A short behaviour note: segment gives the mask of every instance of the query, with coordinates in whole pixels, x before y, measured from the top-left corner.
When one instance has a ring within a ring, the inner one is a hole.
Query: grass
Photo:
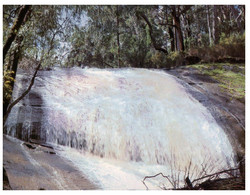
[[[226,91],[227,92],[233,97],[239,99],[245,98],[245,66],[244,64],[240,64],[220,63],[209,63],[207,64],[202,64],[190,65],[191,67],[196,69],[202,74],[207,75],[218,81],[220,87],[222,91]]]

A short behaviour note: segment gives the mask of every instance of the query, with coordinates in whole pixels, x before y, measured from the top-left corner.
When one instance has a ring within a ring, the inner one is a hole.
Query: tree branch
[[[113,68],[115,67],[111,65],[104,61],[103,62],[104,64],[112,68]]]
[[[24,5],[21,9],[17,18],[14,24],[13,25],[10,33],[5,44],[4,43],[3,52],[3,62],[4,62],[6,55],[11,46],[12,43],[16,37],[17,34],[20,28],[24,21],[25,17],[27,13],[31,7],[31,5]]]
[[[159,23],[159,25],[166,26],[171,26],[177,28],[177,26],[173,24],[165,23]]]
[[[184,5],[184,9],[179,12],[179,15],[185,14],[193,5]]]
[[[10,114],[12,108],[23,98],[28,94],[32,87],[34,83],[35,78],[39,69],[41,65],[41,62],[40,62],[37,67],[31,80],[30,84],[28,88],[23,94],[10,104],[8,108],[4,117],[3,123],[3,127],[9,115],[9,112]]]
[[[143,183],[147,189],[148,191],[148,188],[144,181],[149,178],[158,177],[156,176],[160,175],[165,178],[170,182],[174,189],[175,189],[175,187],[173,183],[171,181],[168,176],[163,175],[162,173],[158,173],[158,174],[151,176],[145,176],[142,182],[143,182]]]
[[[144,19],[147,24],[149,28],[149,32],[151,40],[155,49],[159,51],[164,52],[166,54],[168,54],[168,51],[157,44],[157,43],[153,35],[153,28],[149,20],[146,15],[142,12],[137,12],[136,14]]]
[[[219,172],[204,176],[200,178],[194,179],[192,182],[192,184],[197,181],[210,177],[215,176],[220,174],[225,173],[236,170],[239,170],[239,168],[235,168],[231,169],[225,170]]]

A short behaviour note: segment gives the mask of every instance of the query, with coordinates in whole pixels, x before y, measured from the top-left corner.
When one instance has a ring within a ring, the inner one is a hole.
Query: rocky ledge
[[[4,175],[3,180],[3,189],[6,190],[89,190],[98,189],[98,187],[92,183],[80,172],[69,162],[57,155],[52,146],[34,141],[26,142],[21,141],[15,138],[4,135],[3,138],[3,171]]]

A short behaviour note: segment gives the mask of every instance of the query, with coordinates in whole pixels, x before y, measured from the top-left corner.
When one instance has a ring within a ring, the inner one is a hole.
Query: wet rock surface
[[[171,74],[184,86],[187,91],[191,93],[193,97],[201,103],[210,111],[217,122],[225,131],[233,147],[236,154],[236,159],[241,160],[245,155],[245,103],[237,99],[233,98],[227,93],[220,90],[219,83],[211,77],[199,74],[197,70],[191,67],[185,66],[171,70],[166,72]]]
[[[39,90],[41,86],[39,80],[41,73],[39,73],[36,79],[33,87],[31,91],[16,105],[13,108],[10,115],[7,120],[7,123],[4,128],[4,133],[18,138],[22,140],[29,141],[29,139],[35,139],[40,140],[46,142],[46,131],[41,130],[41,124],[43,117],[43,101],[41,96],[37,93],[36,89]],[[18,72],[14,88],[13,95],[13,99],[15,99],[21,95],[27,88],[29,84],[32,75],[18,68]]]
[[[46,143],[46,129],[42,129],[44,115],[43,111],[44,107],[42,98],[37,91],[42,87],[42,82],[39,82],[49,71],[40,71],[35,81],[32,91],[12,109],[12,114],[8,120],[8,130],[4,128],[4,132],[14,137],[16,137],[21,140],[14,139],[8,136],[4,136],[3,141],[3,165],[5,169],[8,180],[4,180],[6,189],[22,190],[20,189],[31,190],[72,189],[97,189],[97,187],[88,181],[85,176],[80,174],[71,163],[64,160],[57,155],[52,146]],[[231,99],[228,94],[222,93],[219,89],[217,81],[207,76],[199,75],[193,68],[181,67],[174,70],[166,71],[176,77],[177,79],[193,97],[203,104],[211,113],[227,134],[230,141],[236,153],[236,158],[241,159],[245,157],[245,104],[235,99]],[[18,79],[22,82],[17,82],[19,86],[14,95],[18,97],[29,83],[29,75],[24,74],[20,74]],[[72,142],[71,148],[78,144]],[[83,147],[87,144],[82,143]]]
[[[54,149],[35,144],[23,142],[17,139],[4,135],[3,138],[3,166],[5,170],[4,189],[21,190],[87,190],[98,189],[98,187],[93,184],[83,175],[69,162],[55,154]]]

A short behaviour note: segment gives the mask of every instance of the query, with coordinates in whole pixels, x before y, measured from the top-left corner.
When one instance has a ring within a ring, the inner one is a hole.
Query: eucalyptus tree
[[[3,48],[4,52],[4,57],[8,58],[8,60],[4,65],[4,67],[12,67],[10,68],[12,71],[10,77],[8,72],[4,71],[4,97],[6,97],[4,103],[4,122],[5,122],[10,112],[12,107],[26,95],[30,90],[34,82],[37,72],[42,65],[50,64],[53,58],[56,59],[56,51],[58,44],[59,38],[58,34],[61,33],[63,34],[59,16],[61,16],[62,6],[31,6],[21,6],[18,16],[14,20],[10,20],[6,17],[11,16],[12,8],[7,6],[4,10],[6,19],[4,19],[4,29],[5,27],[10,34],[5,34],[4,40],[6,40]],[[29,59],[37,59],[38,64],[31,80],[31,82],[28,88],[20,97],[10,103],[13,84],[19,60],[24,56]],[[11,26],[11,22],[13,27],[9,30],[7,29]],[[11,82],[12,80],[12,85],[6,85]],[[25,8],[26,15],[23,13]],[[29,16],[29,19],[26,18]]]
[[[5,59],[6,55],[10,48],[13,41],[14,41],[21,26],[27,19],[30,13],[29,11],[30,11],[31,6],[29,5],[25,5],[20,8],[18,16],[13,24],[13,25],[6,41],[3,48],[3,62]]]

